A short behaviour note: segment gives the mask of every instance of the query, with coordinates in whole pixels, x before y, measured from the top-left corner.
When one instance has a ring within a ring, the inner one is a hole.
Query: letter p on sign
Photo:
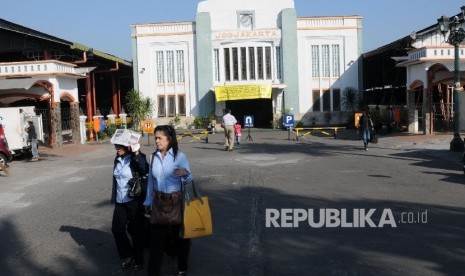
[[[283,115],[283,123],[284,127],[293,127],[294,125],[294,115],[290,114],[285,114],[287,115]]]

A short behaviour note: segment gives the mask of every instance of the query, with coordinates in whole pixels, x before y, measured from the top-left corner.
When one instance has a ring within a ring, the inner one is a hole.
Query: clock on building
[[[252,15],[248,14],[242,14],[240,18],[240,26],[243,28],[251,28],[252,26]]]

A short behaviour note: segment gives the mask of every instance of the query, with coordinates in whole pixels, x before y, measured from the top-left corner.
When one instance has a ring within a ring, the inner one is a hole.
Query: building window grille
[[[312,77],[319,77],[320,75],[320,67],[319,50],[319,46],[317,45],[312,45],[311,49],[312,53]]]
[[[281,51],[280,47],[276,47],[276,61],[277,75],[277,79],[282,79],[282,68],[281,55]]]
[[[177,77],[177,81],[182,83],[185,82],[185,78],[184,59],[184,51],[182,50],[178,50],[176,51]]]
[[[332,76],[335,77],[339,77],[340,75],[340,60],[339,49],[340,49],[339,45],[332,45]]]
[[[174,52],[172,51],[168,51],[166,52],[167,58],[167,83],[173,83],[175,82],[174,77]]]
[[[329,45],[322,45],[322,77],[330,77],[330,58]]]
[[[332,93],[333,99],[333,111],[340,111],[341,109],[341,96],[340,89],[333,89]]]
[[[259,80],[271,80],[277,77],[282,79],[282,56],[280,47],[276,47],[276,56],[274,56],[273,49],[271,46],[264,46],[260,47],[238,47],[222,48],[224,61],[223,67],[224,69],[224,81],[236,81]],[[219,82],[223,78],[219,63],[219,49],[213,49],[214,69],[214,77],[216,82]]]
[[[219,49],[215,49],[214,52],[214,63],[215,77],[215,81],[219,82],[220,81],[219,66]]]
[[[323,90],[323,102],[322,100],[323,106],[323,111],[331,111],[331,106],[330,99],[331,101],[330,95],[331,95],[329,90],[325,90],[324,92]]]
[[[186,108],[185,95],[178,95],[178,111],[179,115],[184,116],[186,115]]]
[[[255,56],[255,48],[253,47],[249,47],[249,73],[250,79],[255,80],[256,78],[256,72],[255,65],[256,61]]]
[[[257,50],[257,55],[258,79],[262,80],[264,79],[263,62],[263,49],[262,47],[258,47]]]
[[[163,51],[157,51],[156,53],[156,57],[157,75],[157,83],[161,84],[164,83],[164,55]]]
[[[165,117],[166,115],[165,100],[165,96],[158,96],[158,117]]]
[[[241,70],[241,77],[240,75],[241,80],[247,80],[247,49],[246,47],[242,47],[240,48]]]
[[[225,76],[225,80],[230,82],[231,78],[230,72],[231,74],[230,65],[230,49],[226,48],[224,50],[224,62]]]
[[[271,51],[271,47],[265,47],[265,63],[266,75],[266,79],[268,80],[272,79],[272,68]]]
[[[313,90],[312,92],[313,104],[312,108],[313,112],[320,112],[320,91],[318,90]]]
[[[233,80],[235,81],[239,80],[239,61],[238,52],[238,48],[232,48],[232,52],[233,66]]]
[[[174,95],[172,96],[168,96],[168,116],[170,117],[174,117],[176,113],[175,97]]]

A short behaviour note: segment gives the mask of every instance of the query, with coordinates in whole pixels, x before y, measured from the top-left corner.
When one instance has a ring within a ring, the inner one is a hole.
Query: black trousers
[[[163,261],[164,249],[170,241],[170,239],[173,239],[173,244],[176,255],[177,255],[178,271],[187,271],[188,265],[188,260],[190,248],[190,239],[183,239],[179,237],[179,233],[182,225],[171,226],[163,225],[157,225],[151,224],[150,243],[151,243],[150,250],[150,254],[148,268],[148,275],[151,276],[160,275]]]
[[[143,240],[143,214],[142,205],[137,199],[126,203],[116,203],[113,215],[112,226],[112,231],[115,241],[119,256],[122,260],[133,256],[136,264],[142,265],[144,261],[143,254],[144,247]]]

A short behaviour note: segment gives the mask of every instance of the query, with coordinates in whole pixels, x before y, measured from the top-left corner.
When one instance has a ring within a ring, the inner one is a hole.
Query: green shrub
[[[193,123],[196,129],[208,128],[210,126],[211,122],[211,117],[209,116],[196,116],[194,119]]]
[[[117,128],[116,124],[111,124],[107,127],[106,131],[108,135],[109,136],[111,137],[115,133]]]

